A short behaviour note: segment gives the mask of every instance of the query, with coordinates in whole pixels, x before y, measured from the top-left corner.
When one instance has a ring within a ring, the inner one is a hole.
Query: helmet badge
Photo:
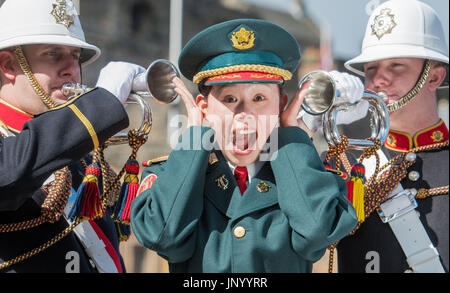
[[[372,30],[372,34],[376,35],[379,40],[382,36],[386,34],[391,33],[393,28],[397,25],[396,24],[394,20],[394,16],[391,12],[391,8],[386,8],[381,10],[379,15],[375,16],[373,23],[371,26]]]
[[[66,0],[56,0],[56,3],[53,4],[53,8],[51,12],[51,15],[53,15],[57,23],[58,23],[65,25],[67,29],[68,28],[72,25],[74,24],[75,17],[75,13],[74,8],[72,3],[67,3]]]
[[[232,33],[231,38],[233,45],[236,49],[242,50],[251,48],[254,46],[255,36],[253,31],[249,31],[247,30],[243,27],[241,27],[239,31],[236,31]]]

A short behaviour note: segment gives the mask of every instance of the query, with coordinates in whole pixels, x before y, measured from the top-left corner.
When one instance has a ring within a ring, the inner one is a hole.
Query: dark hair
[[[436,60],[429,60],[431,61],[431,65],[434,66],[441,66],[445,68],[448,67],[448,66],[449,65],[444,62]]]
[[[206,79],[203,79],[198,85],[198,91],[206,98],[207,98],[212,89],[212,86],[206,86],[205,83]]]

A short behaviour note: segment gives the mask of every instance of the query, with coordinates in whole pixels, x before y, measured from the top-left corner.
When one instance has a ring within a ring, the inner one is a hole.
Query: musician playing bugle
[[[338,244],[339,272],[421,272],[426,273],[449,272],[449,208],[448,193],[449,175],[448,128],[438,114],[436,92],[439,87],[448,85],[448,47],[446,43],[441,22],[436,12],[429,5],[415,1],[387,1],[374,10],[368,21],[361,54],[345,64],[348,69],[360,75],[365,75],[365,89],[378,93],[384,92],[390,120],[390,131],[379,160],[391,161],[405,156],[403,160],[397,160],[394,164],[405,164],[406,169],[392,182],[396,188],[388,194],[383,194],[380,190],[386,186],[388,182],[383,182],[377,196],[386,196],[385,202],[380,207],[380,213],[375,212],[370,215],[355,234],[346,238]],[[372,196],[369,192],[366,197]]]
[[[384,3],[375,9],[368,21],[360,55],[345,63],[346,68],[365,78],[365,90],[376,93],[384,99],[389,113],[389,132],[383,146],[370,158],[361,162],[358,169],[365,181],[361,213],[357,229],[337,244],[338,258],[338,271],[345,273],[365,272],[398,273],[407,272],[428,273],[449,272],[449,209],[448,192],[449,176],[448,127],[439,116],[437,104],[437,90],[441,87],[448,87],[448,50],[441,22],[437,14],[430,6],[415,0],[408,1],[392,0]],[[352,112],[345,113],[341,116],[351,118]],[[338,168],[346,170],[342,163]]]
[[[61,91],[62,84],[69,82],[81,83],[81,66],[93,62],[100,54],[100,49],[86,42],[77,13],[72,2],[68,0],[6,0],[0,9],[0,171],[0,272],[125,272],[119,249],[118,231],[110,216],[110,206],[94,206],[88,201],[81,209],[87,213],[72,221],[66,216],[70,209],[67,204],[82,184],[97,183],[100,193],[95,196],[103,196],[103,182],[109,181],[112,175],[110,169],[101,169],[106,174],[90,174],[95,182],[84,182],[83,177],[88,170],[101,170],[91,167],[93,157],[87,154],[101,145],[111,136],[128,125],[128,118],[123,105],[131,90],[131,82],[135,76],[145,70],[139,66],[126,63],[113,63],[104,68],[98,83],[99,87],[68,101]]]

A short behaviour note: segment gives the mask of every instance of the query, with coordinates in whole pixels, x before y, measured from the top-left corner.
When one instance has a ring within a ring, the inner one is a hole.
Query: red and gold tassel
[[[78,219],[88,220],[103,217],[104,213],[102,205],[102,200],[99,187],[98,185],[101,172],[100,168],[98,164],[99,157],[98,156],[98,152],[96,151],[93,157],[92,164],[86,168],[86,174],[82,182],[77,191],[75,201],[71,210],[68,215],[68,218],[74,221]]]
[[[119,236],[121,241],[127,240],[131,232],[129,225],[130,223],[131,207],[132,201],[136,198],[139,187],[139,179],[138,175],[139,171],[139,164],[136,159],[138,149],[147,141],[147,135],[140,133],[137,129],[133,129],[128,132],[128,142],[132,150],[132,152],[126,164],[119,173],[116,179],[117,184],[125,172],[124,180],[120,190],[119,195],[115,203],[114,209],[112,217],[117,224],[119,231]]]
[[[347,197],[349,201],[351,201],[356,211],[357,216],[359,222],[363,222],[365,219],[364,202],[364,186],[365,170],[364,166],[360,163],[356,163],[352,168],[350,173],[351,177],[347,184],[347,188],[348,192]]]
[[[123,193],[122,199],[116,204],[120,205],[120,210],[117,215],[117,219],[122,223],[130,223],[130,219],[131,205],[132,201],[136,198],[138,187],[139,189],[139,180],[138,176],[139,170],[139,163],[135,160],[131,159],[127,161],[125,168],[126,173],[124,177],[124,182],[121,188],[121,195]]]

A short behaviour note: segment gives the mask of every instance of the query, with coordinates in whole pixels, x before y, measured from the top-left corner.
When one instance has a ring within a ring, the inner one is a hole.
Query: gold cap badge
[[[233,45],[236,49],[242,50],[251,48],[254,46],[255,36],[253,31],[249,31],[244,28],[245,27],[241,27],[238,31],[233,32],[230,40],[232,41]]]
[[[53,8],[51,12],[51,13],[55,18],[56,22],[65,25],[67,29],[68,28],[72,25],[74,24],[75,18],[75,13],[73,5],[69,0],[69,3],[64,0],[56,0],[56,3],[53,4]]]
[[[375,17],[372,25],[371,26],[372,30],[372,34],[376,35],[379,40],[382,36],[386,34],[391,33],[393,28],[397,25],[396,24],[394,20],[394,16],[391,12],[391,8],[385,8],[380,11],[380,14]]]

